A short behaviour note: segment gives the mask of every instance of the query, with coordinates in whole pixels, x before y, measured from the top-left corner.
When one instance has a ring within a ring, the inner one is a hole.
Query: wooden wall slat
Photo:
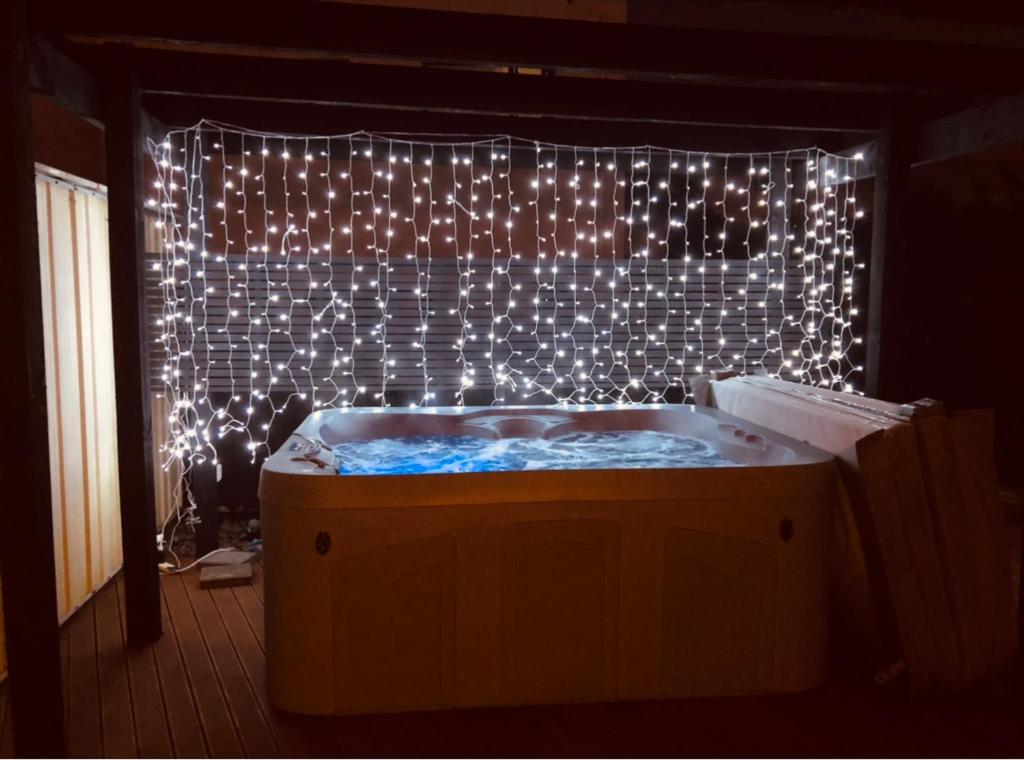
[[[398,361],[386,386],[392,390],[423,390],[422,351],[412,344],[420,339],[421,307],[412,287],[425,283],[426,262],[396,258],[381,268],[374,257],[312,257],[308,274],[256,268],[260,257],[230,253],[187,286],[190,273],[173,268],[178,283],[173,289],[161,283],[160,252],[148,253],[147,306],[152,327],[151,360],[153,388],[164,387],[160,376],[167,361],[158,325],[168,297],[176,299],[181,312],[209,329],[194,331],[181,321],[165,323],[174,347],[193,351],[175,366],[183,372],[183,388],[199,380],[210,394],[248,392],[250,369],[261,372],[256,389],[267,390],[265,359],[288,366],[302,392],[332,376],[340,385],[380,387],[382,346],[366,333],[379,320],[378,289],[366,285],[379,272],[394,291],[385,291],[389,316],[386,322],[388,358]],[[523,332],[513,331],[494,350],[499,361],[514,350],[523,352],[513,363],[518,369],[537,369],[527,358],[537,354],[537,339],[530,334],[535,325],[550,347],[540,353],[540,365],[547,365],[558,334],[571,330],[571,338],[557,337],[558,347],[572,349],[589,365],[590,347],[611,343],[614,350],[628,351],[644,344],[647,327],[663,336],[669,346],[648,345],[647,358],[677,384],[706,369],[732,364],[777,371],[783,359],[809,359],[813,350],[829,353],[828,337],[807,343],[801,321],[824,319],[808,311],[803,292],[805,276],[834,283],[832,275],[808,271],[800,259],[788,258],[770,280],[783,288],[769,289],[767,262],[712,259],[705,261],[703,276],[697,262],[618,259],[614,261],[576,260],[577,292],[569,288],[573,265],[561,263],[557,278],[545,267],[539,276],[544,286],[537,292],[536,259],[509,263],[512,278],[523,286],[508,314]],[[492,327],[487,282],[496,282],[494,313],[503,314],[511,294],[503,274],[490,275],[491,262],[475,264],[474,271],[452,259],[435,259],[430,266],[430,328],[425,344],[433,390],[449,390],[459,386],[463,368],[453,345],[462,333],[458,291],[460,285],[472,284],[473,321],[478,340],[466,344],[462,354],[476,367],[475,387],[491,388],[488,330]],[[594,309],[594,295],[582,289],[595,281],[603,289],[616,269],[620,298],[632,279],[632,298],[646,303],[631,310],[628,325],[610,319],[610,308]],[[320,340],[316,359],[309,358],[315,331],[326,327],[353,362],[334,371],[332,342]],[[250,326],[249,317],[277,316],[288,310],[289,299],[309,298],[291,303],[290,336],[263,325]],[[325,288],[309,289],[310,276],[321,281],[329,271],[340,304],[334,303]],[[631,354],[623,359],[631,371],[643,373],[645,362]],[[226,295],[243,284],[253,307]],[[286,369],[276,390],[293,391]],[[357,322],[362,345],[352,343],[352,318]],[[215,290],[203,303],[197,281]],[[647,383],[664,388],[666,379],[646,376]],[[540,323],[535,323],[533,297],[539,297]],[[560,374],[567,374],[572,356],[559,364]],[[362,287],[354,291],[349,286],[354,272]],[[596,316],[595,322],[578,322],[575,315]],[[778,331],[765,346],[765,329]],[[610,368],[608,351],[601,349],[606,371]],[[281,295],[278,303],[267,301],[271,292]],[[717,357],[720,336],[728,342]],[[494,334],[505,338],[506,322]],[[325,314],[320,322],[312,321],[313,314]],[[611,339],[599,331],[611,330]]]
[[[105,196],[95,190],[77,186],[68,178],[55,178],[38,171],[36,186],[50,454],[50,466],[58,613],[61,620],[66,619],[119,570],[122,563],[114,397],[113,347],[111,333],[110,285]],[[0,679],[6,669],[0,614]]]
[[[43,254],[51,288],[44,288],[44,305],[49,307],[52,321],[47,363],[53,365],[53,377],[48,389],[48,403],[56,418],[51,434],[51,447],[59,459],[56,475],[62,487],[53,489],[55,523],[60,515],[61,535],[55,537],[57,553],[65,559],[64,567],[58,566],[64,591],[58,613],[63,620],[109,579],[121,565],[119,494],[117,483],[116,432],[112,352],[109,267],[106,221],[106,200],[101,194],[41,176],[36,179],[48,204],[40,215],[40,235],[46,242]]]
[[[116,437],[116,414],[114,394],[113,345],[110,329],[112,319],[110,273],[106,217],[106,201],[86,194],[85,199],[88,207],[87,228],[91,258],[91,276],[88,294],[92,313],[92,338],[94,386],[95,391],[93,396],[95,431],[94,446],[98,491],[99,512],[103,517],[100,524],[99,578],[101,582],[113,575],[121,565],[121,524]]]
[[[2,582],[0,582],[0,683],[4,680],[6,676],[7,667],[5,643],[5,635],[3,623],[2,602]],[[3,712],[0,709],[0,721],[2,721]]]

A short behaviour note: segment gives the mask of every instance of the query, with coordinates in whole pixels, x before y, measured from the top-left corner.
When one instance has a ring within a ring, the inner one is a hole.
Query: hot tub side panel
[[[499,704],[542,703],[790,691],[814,687],[823,675],[825,653],[825,548],[832,489],[831,464],[801,469],[806,479],[813,470],[815,487],[790,496],[686,499],[688,481],[696,484],[700,472],[683,472],[676,499],[309,509],[287,504],[263,503],[267,606],[268,689],[275,706],[302,713],[342,713]],[[755,483],[765,476],[748,470],[734,473]]]

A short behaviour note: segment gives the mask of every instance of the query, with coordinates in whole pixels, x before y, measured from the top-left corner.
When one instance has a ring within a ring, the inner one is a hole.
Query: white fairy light
[[[756,154],[719,154],[650,148],[596,148],[521,141],[510,137],[443,143],[360,133],[329,137],[267,135],[203,121],[150,145],[157,177],[148,205],[163,243],[152,273],[163,294],[164,308],[153,320],[165,354],[162,373],[171,407],[167,456],[210,461],[238,435],[254,457],[264,452],[275,421],[292,404],[304,410],[359,405],[422,406],[491,403],[658,403],[687,400],[691,376],[714,369],[757,372],[832,388],[854,390],[853,276],[862,266],[854,257],[855,160],[812,149]]]

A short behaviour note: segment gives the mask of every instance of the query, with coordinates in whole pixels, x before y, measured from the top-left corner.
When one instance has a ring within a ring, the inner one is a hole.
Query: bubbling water
[[[722,456],[709,444],[701,439],[654,431],[632,430],[626,431],[573,433],[549,439],[516,437],[493,440],[469,436],[417,436],[344,442],[333,447],[341,475],[388,475],[547,470],[628,469],[725,467],[742,465]]]

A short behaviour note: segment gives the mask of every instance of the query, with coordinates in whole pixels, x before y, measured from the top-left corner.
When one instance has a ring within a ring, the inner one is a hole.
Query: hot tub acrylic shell
[[[788,692],[812,688],[823,678],[826,652],[826,547],[836,490],[832,456],[704,406],[633,406],[328,410],[312,414],[263,466],[260,483],[264,552],[268,693],[273,705],[309,715],[476,706]],[[325,443],[422,434],[509,436],[647,428],[703,438],[729,459],[749,466],[713,468],[572,470],[405,475],[343,476],[296,457],[313,440]]]

